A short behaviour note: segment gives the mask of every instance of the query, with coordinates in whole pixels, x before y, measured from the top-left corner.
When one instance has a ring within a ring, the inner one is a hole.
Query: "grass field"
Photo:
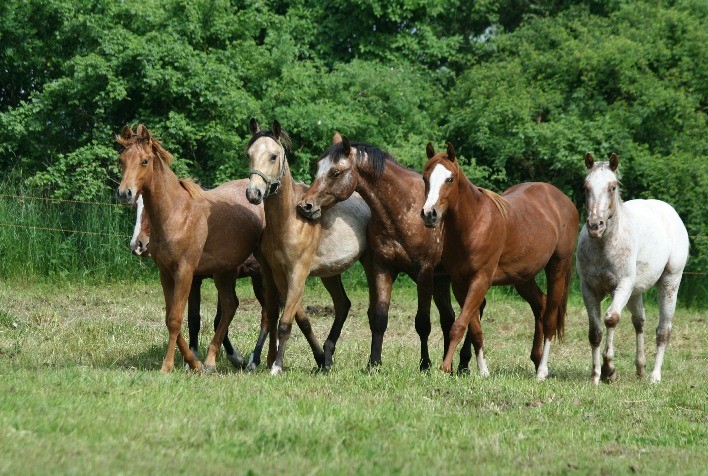
[[[162,294],[158,283],[96,285],[0,283],[0,474],[84,473],[315,474],[502,474],[506,473],[693,474],[708,472],[706,398],[708,329],[704,310],[678,309],[660,386],[634,376],[634,332],[628,314],[623,314],[616,337],[616,364],[619,377],[615,384],[595,387],[589,383],[590,359],[585,311],[577,295],[571,299],[565,341],[552,347],[550,380],[537,384],[528,355],[532,333],[531,316],[526,304],[502,289],[491,292],[483,324],[491,378],[441,375],[438,371],[418,373],[419,340],[413,327],[414,291],[410,286],[395,289],[381,369],[370,374],[363,369],[370,349],[365,290],[350,291],[353,307],[335,355],[335,369],[327,375],[313,374],[313,360],[302,334],[295,329],[286,355],[286,374],[275,379],[262,369],[251,374],[235,370],[221,357],[217,373],[205,375],[177,370],[166,376],[159,372],[167,336],[164,324]],[[238,284],[241,305],[230,334],[241,352],[251,349],[257,333],[258,309],[246,282]],[[306,299],[317,335],[322,340],[332,322],[321,285],[309,286]],[[208,339],[216,298],[211,282],[204,289],[202,352]],[[653,366],[656,303],[648,303],[647,357]],[[442,340],[435,312],[431,347],[436,365],[440,365]]]

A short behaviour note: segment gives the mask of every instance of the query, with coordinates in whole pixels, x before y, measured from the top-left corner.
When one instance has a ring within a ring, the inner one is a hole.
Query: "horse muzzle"
[[[429,228],[434,228],[439,224],[440,220],[440,216],[436,212],[435,208],[431,208],[431,212],[425,213],[424,209],[421,210],[421,217],[424,222],[424,225]]]
[[[321,216],[321,207],[314,207],[312,203],[307,203],[302,201],[296,206],[297,210],[300,215],[311,220],[318,220]]]
[[[249,202],[254,205],[258,205],[262,203],[263,199],[263,192],[259,188],[255,187],[248,186],[246,190],[246,197]]]
[[[606,222],[603,220],[592,220],[588,219],[586,225],[588,233],[591,238],[601,238],[604,233],[606,229]]]
[[[135,203],[137,195],[129,188],[121,188],[119,187],[117,191],[117,196],[119,200],[125,203],[132,205]]]

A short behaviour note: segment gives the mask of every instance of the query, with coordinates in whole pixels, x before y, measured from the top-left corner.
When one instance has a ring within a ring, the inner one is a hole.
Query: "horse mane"
[[[386,163],[390,161],[397,164],[396,158],[386,151],[367,143],[357,142],[351,142],[350,147],[356,150],[356,159],[358,164],[367,163],[372,171],[375,178],[379,178],[383,173]],[[320,159],[327,157],[332,163],[342,155],[343,149],[343,142],[338,142],[324,152]]]
[[[508,201],[500,195],[490,190],[481,187],[477,187],[482,193],[492,200],[504,219],[508,218],[509,205]]]
[[[128,138],[124,138],[120,135],[116,135],[116,141],[126,149],[132,146],[137,145],[152,147],[157,156],[161,158],[166,164],[170,164],[174,159],[171,153],[170,153],[162,147],[160,139],[156,137],[151,136],[147,139],[140,137],[134,129],[133,131],[133,126],[129,127],[130,137]]]
[[[253,135],[247,145],[246,150],[248,151],[254,142],[263,137],[268,137],[275,141],[280,143],[284,148],[288,152],[293,152],[292,143],[288,133],[283,129],[281,129],[279,139],[277,139],[271,130],[262,130]]]
[[[205,197],[203,188],[201,187],[191,178],[185,179],[179,178],[179,184],[187,191],[191,198],[196,199],[203,199],[207,197]]]

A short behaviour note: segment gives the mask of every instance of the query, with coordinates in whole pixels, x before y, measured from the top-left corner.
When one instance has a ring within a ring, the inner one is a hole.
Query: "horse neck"
[[[294,182],[286,159],[285,164],[285,170],[277,193],[265,199],[263,203],[266,222],[266,226],[274,229],[284,227],[288,221],[296,218]]]
[[[615,206],[615,212],[610,220],[608,220],[607,227],[599,241],[602,246],[606,246],[619,240],[625,240],[629,232],[629,218],[627,209],[618,193]]]
[[[394,163],[388,161],[380,177],[374,177],[373,172],[370,168],[357,165],[359,178],[356,189],[368,205],[372,213],[372,219],[381,223],[385,231],[391,234],[399,235],[395,225],[400,221],[401,209],[406,209],[401,206],[414,200],[420,202],[420,197],[415,196],[415,186],[409,178],[411,174],[418,175]],[[420,176],[416,179],[422,183]],[[399,206],[390,206],[394,204]]]
[[[188,193],[181,185],[178,178],[170,168],[160,160],[154,162],[151,180],[143,185],[141,193],[143,197],[144,206],[146,211],[151,228],[151,234],[159,237],[163,236],[164,224],[181,209],[180,203]]]
[[[448,208],[443,219],[445,222],[445,242],[458,246],[464,243],[464,239],[467,235],[466,231],[468,227],[476,222],[485,215],[489,213],[489,205],[494,206],[488,198],[462,174],[459,175],[465,179],[459,181],[456,204],[455,208]]]

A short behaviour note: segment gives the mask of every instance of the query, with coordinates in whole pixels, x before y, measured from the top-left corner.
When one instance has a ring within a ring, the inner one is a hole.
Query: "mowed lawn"
[[[678,309],[660,385],[634,377],[634,332],[628,312],[623,314],[616,336],[617,383],[595,387],[589,383],[590,363],[586,313],[578,296],[571,297],[565,340],[551,347],[551,379],[536,383],[529,355],[533,316],[524,301],[503,289],[490,292],[483,327],[491,377],[442,375],[439,371],[418,372],[419,341],[412,322],[417,300],[412,286],[395,287],[381,369],[366,372],[370,338],[366,315],[367,295],[364,288],[348,292],[354,304],[335,353],[335,369],[328,374],[313,374],[314,361],[301,332],[295,328],[287,350],[285,375],[273,378],[262,368],[252,373],[233,370],[221,355],[216,374],[186,373],[178,353],[178,369],[165,376],[159,371],[166,344],[162,293],[158,283],[131,283],[100,286],[9,283],[0,286],[0,474],[59,473],[326,474],[377,474],[622,473],[695,474],[708,472],[708,419],[706,415],[708,337],[705,310]],[[241,304],[230,333],[240,352],[251,351],[258,331],[259,308],[246,281],[237,286]],[[321,284],[312,284],[305,294],[317,336],[323,341],[331,324],[331,307]],[[210,337],[216,298],[212,282],[204,285],[202,353]],[[653,365],[657,310],[655,300],[647,305],[647,347],[648,371]],[[441,334],[435,310],[430,345],[436,369],[441,363]]]

